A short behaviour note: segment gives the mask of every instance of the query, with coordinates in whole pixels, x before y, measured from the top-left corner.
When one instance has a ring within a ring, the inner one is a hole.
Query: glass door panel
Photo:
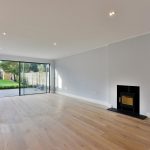
[[[0,61],[0,97],[16,96],[19,95],[19,62],[11,61],[7,61],[4,60]]]
[[[42,93],[46,93],[50,91],[48,89],[49,85],[49,64],[33,63],[21,62],[20,65],[20,91],[21,95],[31,94]]]

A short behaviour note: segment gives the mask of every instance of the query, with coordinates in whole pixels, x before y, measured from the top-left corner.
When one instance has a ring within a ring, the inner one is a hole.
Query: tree
[[[35,63],[31,63],[30,67],[30,71],[37,72],[38,72],[38,65]]]
[[[19,63],[18,62],[8,61],[1,61],[0,63],[0,67],[7,73],[11,73],[13,75],[14,79],[14,81],[17,81],[17,78],[16,78],[19,74]]]
[[[39,64],[38,67],[38,71],[41,72],[46,72],[46,65],[44,64]]]
[[[21,72],[25,72],[26,73],[30,72],[30,63],[20,63]]]

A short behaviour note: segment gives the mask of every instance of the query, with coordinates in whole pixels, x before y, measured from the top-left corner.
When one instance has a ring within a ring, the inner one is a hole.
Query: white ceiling
[[[97,48],[113,42],[128,38],[134,36],[150,32],[150,0],[0,0],[0,53],[3,54],[15,55],[40,58],[54,59],[76,54],[82,52]],[[108,15],[108,13],[113,10],[117,13],[115,17],[111,18]],[[7,32],[7,36],[2,36],[1,32]],[[57,42],[57,46],[52,45],[55,42]]]

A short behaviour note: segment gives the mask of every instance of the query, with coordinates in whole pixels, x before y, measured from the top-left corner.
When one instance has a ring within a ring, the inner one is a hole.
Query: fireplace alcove
[[[121,85],[117,85],[117,109],[115,108],[109,108],[108,110],[115,112],[121,113],[127,115],[135,117],[140,119],[144,119],[147,117],[143,115],[140,115],[140,87],[138,86],[131,86]]]

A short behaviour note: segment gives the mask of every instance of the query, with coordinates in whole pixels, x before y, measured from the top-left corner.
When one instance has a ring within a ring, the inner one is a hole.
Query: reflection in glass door
[[[49,84],[50,80],[49,79],[49,70],[50,65],[48,64],[35,63],[21,62],[20,65],[20,95],[32,94],[41,93],[45,93],[49,92]]]

